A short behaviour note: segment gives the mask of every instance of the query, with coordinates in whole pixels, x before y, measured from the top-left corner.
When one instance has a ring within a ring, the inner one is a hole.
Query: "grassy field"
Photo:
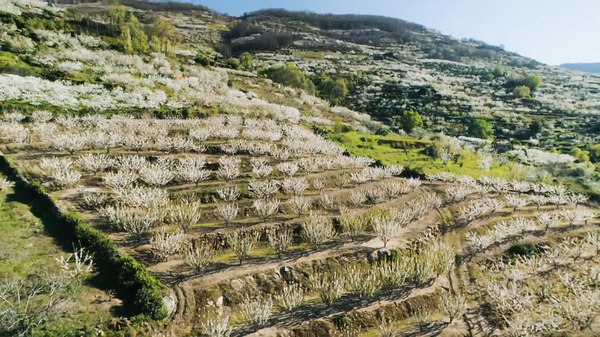
[[[45,235],[43,224],[29,210],[30,206],[21,202],[13,190],[8,190],[0,193],[0,283],[17,278],[29,278],[33,275],[47,272],[52,273],[60,273],[60,265],[55,259],[69,255],[53,242],[53,239]],[[100,323],[109,321],[111,317],[111,309],[119,304],[117,300],[108,300],[108,295],[84,280],[83,284],[72,289],[68,310],[58,321],[39,328],[32,333],[33,336],[70,336],[79,329],[89,330]]]
[[[509,165],[502,166],[494,165],[489,172],[480,168],[476,157],[470,154],[460,157],[457,162],[450,162],[445,166],[440,159],[434,159],[427,154],[427,149],[433,145],[432,141],[425,139],[417,139],[413,137],[400,135],[391,133],[386,136],[373,135],[357,132],[349,132],[341,134],[331,134],[330,138],[353,155],[369,157],[374,159],[385,165],[399,165],[416,170],[420,170],[426,174],[433,174],[441,172],[449,172],[461,175],[469,175],[475,178],[487,175],[507,178],[509,174]]]

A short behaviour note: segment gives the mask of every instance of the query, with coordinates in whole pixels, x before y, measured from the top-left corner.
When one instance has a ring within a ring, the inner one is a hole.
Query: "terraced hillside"
[[[2,190],[8,189],[6,214],[18,223],[30,224],[32,215],[44,224],[1,228],[19,243],[4,251],[0,266],[0,335],[229,336],[392,336],[402,333],[417,335],[543,335],[553,331],[585,336],[597,329],[598,206],[577,181],[554,175],[529,157],[549,157],[572,170],[590,168],[571,156],[531,149],[506,155],[485,139],[438,134],[427,123],[412,134],[398,134],[367,114],[336,105],[305,90],[282,85],[258,69],[266,54],[255,53],[250,66],[239,60],[212,58],[216,50],[195,45],[227,37],[231,19],[181,4],[164,13],[160,5],[128,3],[129,8],[94,4],[61,7],[11,1],[1,7],[4,72],[0,77],[0,101],[3,111],[0,125]],[[57,256],[53,277],[35,278],[39,264],[22,262],[39,257],[38,248],[57,250],[39,260],[48,265]],[[15,283],[32,290],[31,298],[50,314],[45,319],[14,296]],[[407,23],[408,35],[385,34],[380,43],[395,39],[409,43],[417,33],[427,36],[438,34]],[[32,214],[14,211],[13,194],[28,205]],[[55,300],[52,290],[65,279],[73,280],[62,294]],[[276,22],[253,13],[262,26]],[[62,249],[74,252],[70,259],[60,258]],[[337,60],[325,56],[317,65]],[[327,33],[337,39],[345,34],[331,31]],[[297,27],[307,27],[303,20],[294,20]]]

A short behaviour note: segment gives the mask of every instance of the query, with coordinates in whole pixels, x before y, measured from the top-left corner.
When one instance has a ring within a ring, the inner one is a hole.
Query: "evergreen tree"
[[[119,38],[119,41],[122,47],[123,52],[125,53],[132,54],[134,50],[133,49],[131,36],[130,32],[129,27],[125,26],[121,31],[121,34]]]

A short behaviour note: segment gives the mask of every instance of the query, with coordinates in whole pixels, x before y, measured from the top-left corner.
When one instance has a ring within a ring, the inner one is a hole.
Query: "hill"
[[[600,63],[567,63],[565,64],[561,64],[560,67],[562,68],[579,71],[583,72],[594,73],[600,73]]]
[[[0,336],[378,336],[534,335],[559,331],[579,336],[600,325],[598,262],[598,191],[600,147],[597,143],[597,77],[547,66],[480,41],[455,39],[404,20],[360,15],[326,15],[263,9],[235,19],[192,4],[153,2],[50,4],[33,0],[9,0],[0,4],[0,239]]]

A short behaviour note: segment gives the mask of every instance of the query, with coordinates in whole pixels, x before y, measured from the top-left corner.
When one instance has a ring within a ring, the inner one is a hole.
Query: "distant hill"
[[[560,67],[567,69],[580,71],[584,72],[595,73],[600,73],[600,62],[596,63],[569,63],[561,64]]]

